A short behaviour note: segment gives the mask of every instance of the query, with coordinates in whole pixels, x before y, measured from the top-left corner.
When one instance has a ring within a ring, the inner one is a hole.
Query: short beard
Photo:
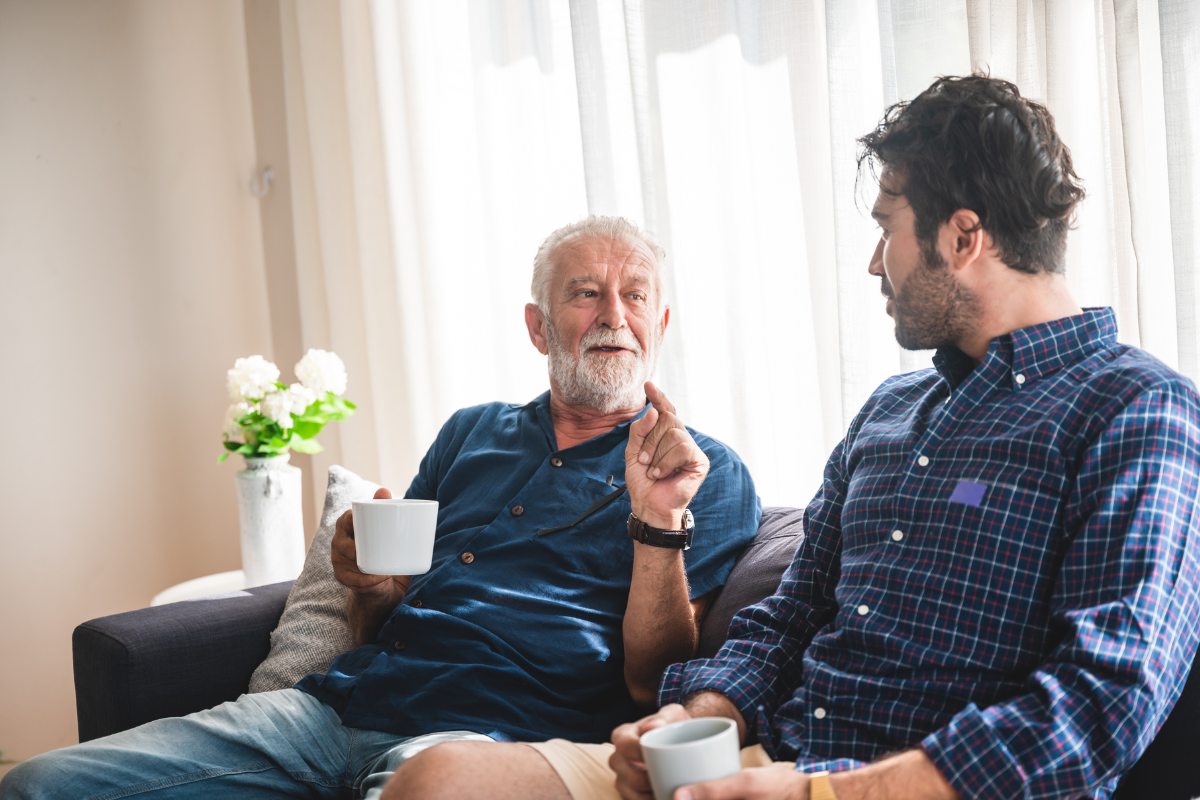
[[[622,409],[639,407],[645,404],[644,384],[653,374],[662,337],[661,329],[657,331],[650,352],[646,353],[633,335],[627,330],[624,335],[605,329],[594,329],[584,334],[579,344],[580,354],[577,358],[558,335],[548,315],[544,315],[545,323],[544,328],[548,349],[548,369],[551,380],[565,402],[594,409],[602,414],[610,414]],[[588,348],[605,344],[622,346],[634,352],[636,360],[626,358],[614,359],[594,356],[588,352]]]
[[[885,275],[882,290],[894,300],[895,336],[899,345],[906,350],[926,350],[959,345],[972,330],[979,314],[979,301],[976,295],[958,283],[950,274],[947,263],[936,248],[936,243],[920,242],[921,261],[907,279],[901,293],[894,295]]]

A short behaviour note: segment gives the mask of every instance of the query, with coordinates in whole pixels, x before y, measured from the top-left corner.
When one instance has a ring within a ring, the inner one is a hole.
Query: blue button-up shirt
[[[297,686],[335,709],[348,726],[412,735],[455,729],[475,730],[500,739],[537,740],[558,737],[587,742],[606,742],[614,726],[638,715],[624,683],[622,629],[632,572],[633,546],[625,525],[631,506],[626,493],[571,528],[540,536],[537,531],[567,525],[614,490],[607,479],[623,484],[628,424],[566,450],[557,450],[547,393],[527,405],[492,404],[460,410],[443,426],[405,497],[439,501],[438,523],[431,571],[415,577],[403,602],[385,623],[375,643],[352,650],[334,661],[327,675],[309,675]],[[690,507],[696,520],[693,546],[683,556],[693,599],[723,584],[738,553],[756,533],[761,509],[748,470],[734,452],[718,441],[690,431],[710,460],[710,472]]]
[[[851,768],[896,749],[921,746],[963,798],[1104,798],[1148,745],[1181,691],[1200,637],[1198,502],[1200,491],[1200,414],[1194,385],[1143,351],[1117,343],[1112,310],[1093,310],[996,338],[979,366],[956,350],[939,353],[933,369],[890,378],[872,395],[829,460],[821,489],[805,512],[806,539],[774,596],[734,617],[730,640],[715,658],[670,667],[659,692],[664,705],[704,688],[730,696],[767,750],[805,770]]]

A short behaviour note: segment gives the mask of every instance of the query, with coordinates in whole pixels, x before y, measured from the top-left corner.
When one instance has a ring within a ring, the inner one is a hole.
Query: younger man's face
[[[895,336],[901,347],[911,350],[934,349],[945,346],[956,346],[970,331],[978,314],[978,302],[974,295],[956,280],[941,250],[941,235],[932,243],[921,242],[916,236],[914,211],[903,193],[902,181],[886,168],[881,177],[879,194],[871,213],[881,228],[881,237],[867,269],[871,275],[881,278],[881,291],[888,299],[884,310],[895,320]]]

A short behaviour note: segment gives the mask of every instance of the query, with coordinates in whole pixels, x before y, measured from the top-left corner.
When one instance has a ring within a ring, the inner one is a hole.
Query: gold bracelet
[[[830,780],[828,771],[820,771],[809,775],[809,800],[838,800],[837,796],[832,787]]]

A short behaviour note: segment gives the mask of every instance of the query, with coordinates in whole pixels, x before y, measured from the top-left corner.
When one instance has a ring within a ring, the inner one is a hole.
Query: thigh
[[[297,797],[334,797],[347,778],[348,735],[334,712],[307,694],[292,689],[240,697],[238,701],[184,717],[158,720],[125,732],[38,756],[12,770],[5,778],[0,794],[7,800],[31,800],[35,798],[70,797],[74,800],[113,800],[144,795],[160,800],[198,797],[236,789],[238,798]]]
[[[615,750],[613,744],[580,744],[561,739],[554,739],[549,741],[522,745],[538,752],[550,765],[560,780],[571,800],[621,800],[616,788],[616,775],[609,765],[609,760]]]
[[[559,739],[522,745],[540,753],[555,771],[571,800],[621,800],[616,787],[616,774],[608,764],[615,749],[612,744],[581,744]],[[758,744],[740,750],[740,761],[742,768],[773,766],[794,769],[794,762],[773,762],[762,747]]]
[[[461,730],[448,731],[421,735],[396,741],[395,737],[388,737],[380,733],[359,729],[351,729],[352,745],[352,768],[355,772],[354,797],[361,797],[365,800],[379,800],[384,788],[395,772],[409,760],[428,749],[437,745],[452,742],[465,741],[489,743],[493,741],[490,737],[476,732]]]
[[[396,771],[382,793],[383,800],[571,800],[566,788],[547,760],[535,750],[522,744],[494,742],[456,741],[429,748],[408,760]]]

